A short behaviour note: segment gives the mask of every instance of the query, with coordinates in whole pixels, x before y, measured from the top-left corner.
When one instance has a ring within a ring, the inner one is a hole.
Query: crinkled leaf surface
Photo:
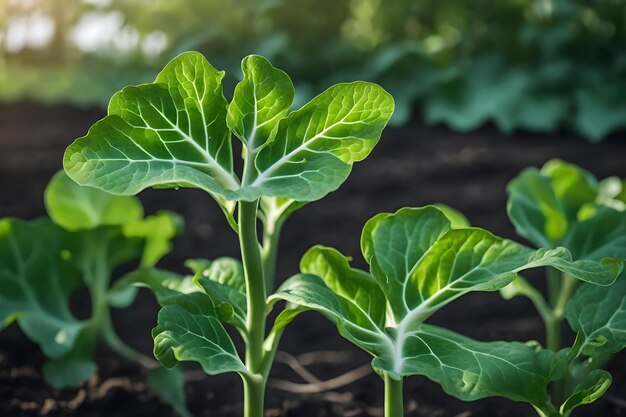
[[[116,194],[135,194],[148,187],[165,187],[184,186],[201,188],[214,195],[228,214],[232,212],[225,200],[254,200],[264,196],[284,197],[300,201],[316,200],[337,188],[347,178],[353,163],[365,158],[377,142],[393,110],[393,98],[378,85],[362,82],[334,85],[302,107],[277,121],[292,97],[286,78],[260,57],[251,57],[244,61],[244,81],[238,86],[229,117],[230,128],[255,150],[262,145],[248,141],[254,127],[260,128],[260,142],[274,122],[276,131],[270,143],[257,152],[244,152],[249,158],[249,179],[242,185],[233,171],[232,146],[227,121],[227,105],[221,90],[222,73],[215,70],[200,53],[187,52],[172,60],[158,76],[155,83],[126,88],[112,97],[109,107],[109,115],[94,125],[86,136],[78,139],[67,149],[64,161],[65,170],[77,183],[94,186]],[[250,103],[250,83],[267,93]],[[281,96],[280,102],[270,99]],[[267,102],[257,100],[267,96]]]
[[[572,393],[560,407],[560,411],[562,415],[567,416],[574,409],[579,406],[592,403],[604,395],[611,384],[612,378],[610,374],[603,370],[595,369],[589,373],[581,383],[575,387]]]
[[[63,255],[69,234],[45,218],[29,222],[12,219],[2,219],[0,223],[0,322],[6,323],[12,319],[17,319],[20,326],[30,339],[39,344],[47,357],[58,358],[68,353],[73,347],[76,340],[88,323],[74,318],[69,307],[69,296],[80,284],[80,274]]]
[[[575,353],[590,356],[594,356],[600,353],[615,353],[626,348],[626,273],[622,273],[614,284],[604,287],[587,284],[582,285],[576,292],[574,296],[569,302],[566,309],[566,317],[572,329],[578,333],[578,339],[575,345]]]
[[[200,53],[183,53],[170,62],[157,77],[154,83],[127,87],[112,97],[106,117],[94,125],[86,136],[79,139],[67,149],[64,164],[66,171],[74,180],[83,185],[90,185],[118,194],[135,194],[145,188],[153,186],[189,186],[201,188],[211,193],[228,194],[240,186],[233,172],[232,147],[226,121],[227,104],[222,92],[221,81],[224,75],[211,66]]]
[[[200,292],[190,293],[169,299],[166,305],[158,313],[158,325],[153,329],[152,333],[154,340],[154,355],[162,364],[169,368],[173,367],[180,361],[195,361],[199,363],[205,372],[211,375],[229,372],[237,372],[245,374],[249,372],[239,357],[231,339],[221,323],[212,301],[206,294]]]
[[[363,82],[334,85],[322,93],[298,110],[291,113],[279,122],[274,140],[260,151],[255,161],[255,166],[258,173],[247,187],[258,196],[281,196],[303,201],[317,200],[329,192],[334,190],[348,177],[352,164],[365,158],[377,143],[381,133],[393,111],[393,98],[377,85]]]
[[[272,66],[266,58],[256,55],[251,55],[243,59],[241,66],[244,76],[243,80],[236,86],[233,99],[228,108],[227,123],[230,129],[246,146],[247,152],[255,152],[270,140],[278,123],[288,112],[292,104],[294,95],[294,89],[292,81],[286,73]]]

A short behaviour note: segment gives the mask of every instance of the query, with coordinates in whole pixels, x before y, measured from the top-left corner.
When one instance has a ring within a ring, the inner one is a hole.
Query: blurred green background
[[[335,82],[361,79],[380,83],[394,95],[398,106],[392,123],[403,124],[415,116],[429,124],[442,123],[455,130],[469,131],[492,121],[503,133],[520,129],[539,132],[573,131],[595,142],[614,132],[626,131],[626,0],[471,0],[386,0],[0,0],[0,101],[32,99],[52,103],[70,103],[80,105],[106,104],[110,95],[125,85],[151,81],[165,62],[184,50],[201,50],[217,68],[227,70],[225,93],[228,97],[240,74],[239,61],[250,52],[264,55],[294,78],[297,90],[296,106]]]

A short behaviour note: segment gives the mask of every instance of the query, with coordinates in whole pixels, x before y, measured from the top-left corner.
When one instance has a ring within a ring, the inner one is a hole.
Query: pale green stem
[[[404,417],[403,387],[403,383],[402,379],[398,380],[394,379],[386,373],[384,379],[385,396],[384,401],[384,417]]]
[[[565,316],[565,312],[567,304],[572,296],[578,284],[578,280],[564,274],[561,278],[561,287],[552,310],[553,314],[552,320],[547,323],[548,343],[548,348],[554,351],[558,351],[562,346],[562,327]]]
[[[247,312],[246,327],[248,334],[246,346],[246,366],[253,376],[244,378],[244,417],[263,417],[264,396],[266,377],[263,373],[264,344],[266,317],[266,295],[264,271],[257,234],[257,217],[258,201],[251,202],[239,201],[238,219],[240,244],[246,282],[247,298]]]
[[[578,280],[572,277],[563,274],[560,279],[561,287],[552,310],[553,312],[552,319],[546,322],[547,345],[548,349],[556,352],[562,348],[562,330],[566,307],[578,284]],[[564,400],[565,394],[565,389],[569,382],[569,378],[568,376],[563,380],[555,381],[553,385],[553,400],[558,404]]]
[[[277,257],[280,234],[283,222],[282,220],[274,220],[270,218],[263,221],[263,245],[261,254],[264,271],[265,283],[267,291],[273,291],[276,278],[276,271]]]
[[[557,302],[561,289],[562,273],[558,270],[554,268],[548,267],[546,270],[547,285],[548,301],[551,306],[555,306]]]

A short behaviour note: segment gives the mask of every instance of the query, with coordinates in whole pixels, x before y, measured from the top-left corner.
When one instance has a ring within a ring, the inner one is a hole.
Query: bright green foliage
[[[222,93],[221,80],[224,74],[214,69],[200,53],[188,52],[177,57],[166,66],[157,77],[155,83],[125,88],[111,99],[108,116],[94,125],[86,136],[79,139],[67,149],[64,164],[69,175],[80,184],[94,186],[116,194],[135,194],[148,187],[173,187],[184,186],[200,188],[214,195],[223,206],[225,200],[255,200],[265,195],[305,201],[317,200],[337,188],[346,179],[353,163],[365,158],[376,143],[393,110],[393,99],[377,85],[363,82],[336,85],[316,97],[300,109],[287,115],[293,95],[293,87],[287,76],[260,56],[248,56],[242,64],[245,78],[237,87],[233,101],[229,107]],[[245,143],[246,172],[241,182],[233,170],[231,132],[228,127]]]
[[[235,87],[234,97],[228,108],[227,123],[230,129],[244,144],[249,151],[255,152],[272,139],[279,121],[286,116],[292,104],[294,95],[294,88],[290,78],[286,73],[273,67],[265,58],[258,56],[249,56],[244,58],[241,65],[245,79]]]
[[[242,60],[243,80],[236,85],[230,105],[224,98],[221,83],[225,73],[215,70],[199,52],[186,52],[173,59],[159,74],[154,83],[127,87],[112,97],[107,116],[92,127],[86,136],[78,139],[65,151],[64,167],[69,176],[78,183],[122,195],[135,194],[148,187],[190,187],[202,189],[214,197],[239,237],[243,262],[229,258],[189,261],[197,288],[189,289],[187,279],[179,279],[162,271],[146,270],[131,274],[123,280],[124,285],[150,285],[163,306],[158,317],[158,325],[153,331],[155,356],[168,368],[180,361],[197,361],[208,374],[236,372],[242,376],[245,388],[244,413],[245,417],[260,417],[263,413],[264,390],[280,337],[285,327],[302,309],[288,309],[279,314],[272,330],[265,332],[268,311],[267,296],[274,283],[280,230],[287,217],[307,202],[316,200],[335,190],[348,176],[354,163],[364,159],[376,144],[393,111],[394,103],[390,95],[379,86],[364,81],[334,85],[298,109],[290,112],[295,92],[290,78],[261,56],[251,55]],[[240,358],[222,323],[232,324],[240,333],[246,345],[245,359]],[[232,134],[242,143],[243,170],[239,175],[234,170]],[[122,303],[133,297],[132,288],[115,287],[115,297]],[[154,243],[145,263],[157,257],[164,245]],[[132,228],[133,236],[161,228],[146,225]],[[261,243],[257,229],[259,219],[263,223]]]
[[[557,160],[551,160],[539,170],[529,167],[509,184],[509,215],[518,233],[538,246],[550,248],[559,245],[567,247],[575,258],[602,262],[626,258],[626,206],[623,200],[624,181],[615,176],[599,181],[590,173],[577,166]],[[619,278],[614,284],[610,281],[585,279],[567,272],[562,276],[549,271],[548,282],[548,294],[546,298],[526,280],[519,280],[502,294],[508,298],[518,295],[524,295],[530,298],[546,325],[546,342],[549,349],[557,350],[562,347],[562,328],[565,317],[578,336],[570,352],[566,378],[556,384],[554,400],[563,402],[559,412],[566,417],[577,406],[593,402],[603,394],[611,383],[611,375],[599,369],[610,356],[626,347],[626,314],[624,310],[624,278]],[[573,278],[582,279],[586,283],[581,283]]]
[[[192,293],[171,299],[160,311],[158,319],[159,324],[152,332],[155,343],[154,355],[167,367],[173,367],[180,361],[197,361],[207,374],[217,374],[227,372],[246,372],[245,366],[239,358],[232,341],[220,322],[218,314],[209,297],[201,293]]]
[[[415,374],[424,375],[441,384],[448,393],[464,400],[474,400],[490,396],[501,396],[517,401],[525,401],[547,412],[551,410],[547,389],[548,383],[562,377],[566,364],[565,355],[542,350],[537,346],[499,342],[487,343],[477,342],[449,331],[422,323],[449,302],[471,291],[495,291],[513,281],[521,270],[548,265],[589,281],[612,282],[620,271],[621,265],[618,261],[573,261],[567,249],[533,250],[511,241],[504,240],[478,228],[451,228],[451,222],[439,209],[429,206],[422,208],[406,208],[392,214],[379,214],[365,224],[361,241],[363,254],[370,267],[370,273],[351,268],[348,259],[334,249],[317,246],[307,252],[301,262],[302,273],[287,280],[270,300],[282,299],[305,308],[320,311],[334,321],[343,336],[374,356],[373,366],[379,373],[390,375],[396,379]]]
[[[626,212],[613,208],[618,206],[621,184],[616,188],[614,178],[609,179],[610,183],[598,181],[588,172],[574,165],[557,160],[551,160],[540,169],[530,168],[525,170],[508,185],[509,196],[508,212],[518,234],[526,238],[539,247],[554,247],[562,245],[568,248],[576,258],[597,260],[606,257],[626,258]]]
[[[507,342],[479,342],[442,328],[424,324],[415,329],[407,341],[407,347],[405,351],[407,374],[424,375],[441,385],[448,394],[460,399],[467,401],[496,396],[529,403],[542,408],[549,403],[547,389],[550,382],[561,377],[565,369],[565,355],[552,352],[530,344]]]

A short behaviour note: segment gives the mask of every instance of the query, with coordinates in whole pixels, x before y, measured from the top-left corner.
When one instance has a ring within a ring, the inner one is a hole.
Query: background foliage
[[[626,130],[626,0],[524,0],[476,1],[448,0],[419,2],[408,0],[260,0],[6,0],[0,4],[0,98],[9,101],[27,97],[50,102],[67,101],[77,104],[105,104],[112,93],[124,85],[152,81],[158,68],[178,53],[192,49],[204,52],[218,68],[227,70],[226,84],[235,84],[241,58],[250,53],[260,53],[292,75],[297,85],[296,106],[335,82],[358,78],[379,83],[393,94],[397,102],[393,123],[405,123],[416,109],[428,124],[441,123],[466,132],[491,121],[503,132],[521,129],[550,133],[565,127],[597,142],[612,132]]]

